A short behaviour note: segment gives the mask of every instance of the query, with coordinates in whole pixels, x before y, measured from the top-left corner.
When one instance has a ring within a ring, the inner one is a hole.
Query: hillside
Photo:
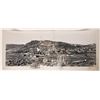
[[[37,67],[41,65],[50,66],[82,66],[92,66],[96,65],[96,44],[83,45],[75,44],[71,44],[63,42],[56,41],[52,41],[48,40],[40,41],[35,40],[30,42],[29,42],[24,45],[17,45],[7,44],[6,47],[6,65],[9,66],[27,66],[29,65],[33,67]]]

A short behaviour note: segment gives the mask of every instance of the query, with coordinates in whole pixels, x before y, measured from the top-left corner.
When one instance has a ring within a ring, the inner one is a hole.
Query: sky
[[[3,39],[6,44],[24,44],[29,42],[33,40],[47,40],[58,41],[70,43],[75,44],[89,44],[96,43],[97,39],[97,32],[99,32],[95,29],[86,29],[70,30],[56,30],[58,29],[52,30],[35,30],[29,29],[31,30],[15,29],[10,29],[6,30],[3,30]]]

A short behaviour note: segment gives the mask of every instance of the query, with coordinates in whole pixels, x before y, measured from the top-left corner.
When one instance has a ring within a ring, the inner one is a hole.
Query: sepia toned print
[[[9,38],[5,40],[5,64],[7,68],[8,67],[20,66],[22,67],[27,66],[25,67],[30,66],[30,68],[41,68],[41,66],[46,68],[51,67],[61,68],[74,67],[94,67],[97,65],[96,56],[96,39],[95,32],[96,30],[89,29],[75,30],[16,30],[12,29],[14,30],[7,30],[3,31],[6,33],[5,36],[6,39],[6,35],[10,35],[7,37],[14,37],[9,39]],[[80,39],[78,38],[80,35]]]
[[[9,66],[25,66],[29,65],[33,67],[37,67],[41,65],[48,66],[62,66],[60,67],[67,66],[91,66],[96,65],[96,44],[82,45],[74,44],[70,44],[62,42],[57,42],[48,40],[40,41],[34,40],[24,45],[8,44],[6,46],[6,65]]]

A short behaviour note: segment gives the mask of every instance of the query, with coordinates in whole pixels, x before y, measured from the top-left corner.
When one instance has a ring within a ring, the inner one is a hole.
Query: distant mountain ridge
[[[95,49],[96,45],[95,43],[86,45],[76,44],[72,44],[63,42],[59,42],[47,40],[41,41],[37,40],[33,40],[33,41],[26,43],[25,45],[23,44],[19,45],[21,44],[7,44],[6,46],[7,50],[9,48],[14,48],[19,47],[18,53],[19,52],[23,51],[21,52],[27,52],[28,49],[31,48],[39,47],[38,48],[41,46],[47,46],[45,47],[55,46],[55,48],[62,48],[69,49],[67,48],[72,49],[73,49],[77,47],[80,48],[89,46],[89,47],[93,46]],[[27,49],[27,50],[26,50],[26,49]]]

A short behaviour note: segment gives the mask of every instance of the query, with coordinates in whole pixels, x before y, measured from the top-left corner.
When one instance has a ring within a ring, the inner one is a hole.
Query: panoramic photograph
[[[97,36],[96,34],[97,30],[93,29],[81,29],[63,30],[36,30],[14,29],[11,29],[7,30],[3,30],[3,42],[4,46],[3,49],[5,57],[4,58],[4,64],[8,69],[11,68],[17,68],[17,67],[33,69],[42,68],[46,69],[51,68],[55,68],[66,69],[67,67],[71,68],[71,67],[75,68],[76,67],[94,67],[97,65],[96,56]]]

